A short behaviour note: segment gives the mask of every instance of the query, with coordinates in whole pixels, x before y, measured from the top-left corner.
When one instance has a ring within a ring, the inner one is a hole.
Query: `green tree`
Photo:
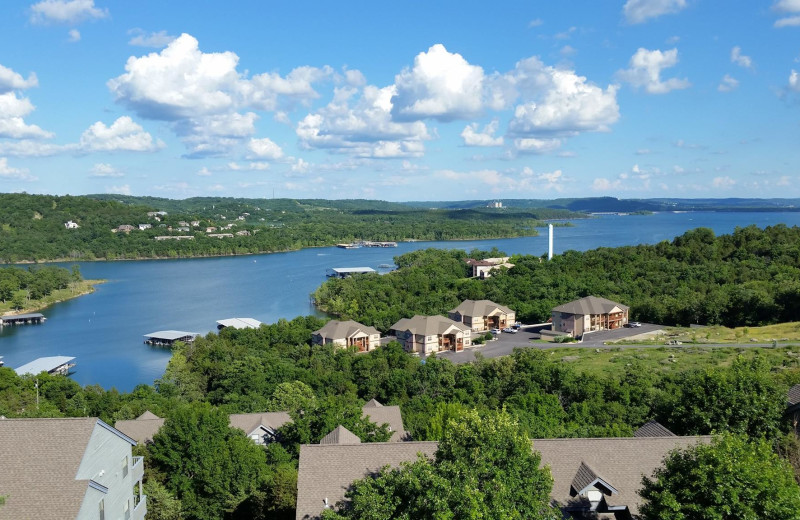
[[[349,500],[340,504],[338,513],[326,512],[326,518],[354,518],[374,520],[395,519],[554,519],[561,517],[560,512],[552,508],[548,502],[553,480],[548,470],[540,468],[541,456],[532,449],[531,442],[510,415],[504,411],[487,413],[483,418],[476,411],[470,411],[448,424],[433,460],[423,457],[393,469],[386,467],[376,477],[369,477],[355,482],[346,495]]]
[[[147,516],[148,520],[183,520],[182,503],[172,495],[166,488],[166,487],[154,479],[148,479],[143,486],[144,493],[147,497]]]
[[[666,457],[663,467],[657,470],[652,478],[644,477],[640,494],[645,501],[640,510],[644,520],[795,520],[800,519],[800,489],[794,480],[791,468],[773,452],[770,443],[764,440],[749,441],[745,436],[726,434],[714,438],[710,444],[700,444],[681,450],[676,450]]]
[[[157,470],[167,476],[166,487],[182,504],[187,519],[199,519],[208,520],[222,518],[225,512],[233,511],[240,503],[259,490],[266,480],[266,458],[262,448],[254,444],[239,430],[229,427],[228,418],[225,414],[205,403],[193,403],[177,408],[154,437],[150,452],[152,461]]]

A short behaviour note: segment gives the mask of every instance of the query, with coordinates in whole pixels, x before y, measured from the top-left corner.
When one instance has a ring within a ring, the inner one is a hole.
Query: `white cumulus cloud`
[[[732,63],[734,63],[744,68],[753,68],[753,62],[751,57],[742,54],[740,46],[734,46],[731,51],[730,58]]]
[[[604,89],[588,81],[586,77],[577,75],[574,71],[545,66],[539,59],[534,57],[518,62],[514,71],[506,75],[505,81],[519,92],[522,103],[515,107],[514,116],[509,125],[509,132],[518,137],[572,135],[587,131],[608,131],[611,125],[619,119],[619,107],[616,100],[616,86],[610,85]]]
[[[560,139],[550,138],[552,139],[522,138],[514,139],[514,147],[519,152],[525,153],[544,154],[558,149],[562,143]]]
[[[29,139],[48,138],[53,136],[53,134],[42,129],[38,126],[25,123],[24,117],[30,114],[35,108],[28,98],[18,98],[15,92],[8,92],[4,94],[0,94],[0,137],[4,137],[14,139]]]
[[[114,167],[110,164],[106,163],[96,163],[90,171],[91,177],[123,177],[124,173]]]
[[[239,57],[233,52],[204,53],[200,50],[198,41],[190,35],[183,34],[167,44],[163,50],[140,57],[130,57],[125,66],[125,73],[108,81],[107,85],[118,102],[132,109],[143,118],[167,121],[189,149],[189,156],[196,157],[226,154],[238,144],[255,133],[254,123],[258,117],[252,110],[276,110],[282,99],[289,103],[306,102],[319,96],[311,84],[330,77],[333,71],[329,68],[298,67],[284,77],[274,73],[259,74],[248,79],[247,74],[237,71]]]
[[[796,92],[800,92],[800,75],[796,70],[792,70],[789,77],[788,84],[790,89]]]
[[[125,195],[131,195],[131,190],[130,185],[126,184],[125,185],[111,186],[107,186],[105,189],[106,193],[112,194]]]
[[[465,146],[489,147],[496,146],[502,146],[504,141],[502,136],[494,137],[499,125],[498,120],[494,120],[485,126],[480,132],[478,123],[472,123],[465,127],[461,133]]]
[[[422,155],[424,148],[423,141],[430,138],[424,123],[420,121],[398,122],[391,120],[392,100],[395,93],[395,86],[380,88],[369,85],[360,91],[351,87],[337,88],[333,100],[326,106],[304,117],[298,124],[296,130],[301,146],[310,149],[326,149],[335,153],[345,153],[359,157],[387,158],[396,157],[413,157]]]
[[[22,90],[38,86],[38,80],[35,73],[30,73],[27,79],[26,79],[20,74],[0,64],[0,94],[13,90]]]
[[[441,44],[437,44],[416,56],[413,67],[405,69],[395,77],[396,93],[392,100],[393,107],[392,114],[396,120],[412,120],[430,118],[447,121],[472,117],[480,114],[483,104],[483,89],[484,73],[481,67],[470,64],[459,53],[451,53]]]
[[[774,25],[776,28],[800,26],[800,16],[796,15],[800,12],[800,0],[778,0],[773,4],[772,9],[780,13],[789,14],[789,16],[785,16],[775,21]]]
[[[157,48],[164,48],[177,38],[173,35],[170,35],[164,30],[156,32],[147,32],[141,29],[138,28],[129,30],[127,33],[133,37],[128,42],[129,45],[135,46]]]
[[[163,143],[157,141],[139,125],[127,116],[122,116],[108,126],[99,121],[93,124],[81,135],[79,147],[81,151],[130,151],[145,152],[154,151],[164,147]]]
[[[736,89],[739,85],[739,81],[726,73],[718,86],[718,91],[723,92],[729,92]]]
[[[627,0],[623,7],[623,13],[627,22],[633,24],[642,23],[652,18],[656,18],[666,14],[672,14],[682,11],[687,5],[686,0]]]
[[[254,158],[273,160],[277,160],[283,157],[284,154],[279,145],[278,145],[268,138],[263,138],[259,139],[249,139],[248,148]]]
[[[723,176],[721,177],[715,177],[712,181],[712,187],[720,189],[730,189],[737,184],[735,180],[727,176]]]
[[[27,181],[35,181],[39,179],[31,175],[27,169],[11,167],[8,163],[7,158],[3,157],[0,157],[0,177],[8,179]]]
[[[81,40],[81,34],[79,30],[75,29],[71,29],[68,33],[68,41],[71,42],[77,42]]]
[[[99,8],[94,5],[94,0],[43,0],[31,6],[31,21],[35,23],[76,23],[88,19],[99,19],[109,17],[108,9],[104,8]]]
[[[661,70],[675,66],[678,62],[678,52],[676,48],[667,51],[655,50],[651,51],[640,47],[635,54],[631,57],[628,69],[618,71],[617,75],[620,80],[627,82],[637,88],[644,88],[646,92],[653,94],[663,94],[675,90],[688,88],[691,84],[688,79],[670,78],[662,81]]]

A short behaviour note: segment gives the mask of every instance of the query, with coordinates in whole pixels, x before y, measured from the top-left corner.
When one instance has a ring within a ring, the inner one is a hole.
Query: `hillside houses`
[[[550,468],[554,483],[550,495],[552,504],[560,508],[565,519],[603,519],[626,520],[638,515],[641,502],[638,492],[643,477],[651,475],[670,451],[709,442],[711,437],[645,436],[624,438],[587,438],[537,439],[532,441],[532,449],[541,453],[541,464]],[[343,428],[327,436],[324,443],[302,445],[300,449],[297,490],[296,520],[318,519],[324,509],[332,507],[345,498],[345,492],[353,481],[374,475],[384,466],[397,467],[403,463],[415,461],[420,454],[428,458],[433,458],[438,447],[436,442],[362,443]]]
[[[496,258],[488,258],[483,260],[469,259],[464,260],[471,269],[471,276],[475,278],[484,279],[491,276],[491,271],[501,268],[511,269],[515,265],[508,262],[511,257],[500,257]]]
[[[513,325],[516,321],[516,315],[514,311],[504,306],[495,303],[489,300],[466,300],[457,307],[449,311],[448,315],[450,319],[464,324],[470,327],[473,332],[484,332],[496,328],[502,329]]]
[[[402,343],[408,352],[426,354],[447,350],[460,351],[472,345],[472,329],[462,323],[440,316],[424,316],[416,315],[412,318],[403,318],[390,327],[398,341]]]
[[[628,323],[629,307],[607,299],[594,296],[589,296],[555,307],[552,311],[552,331],[567,334],[577,338],[588,332],[611,329],[616,329],[624,326]]]
[[[338,347],[347,348],[354,347],[360,352],[364,352],[373,350],[379,346],[380,340],[380,332],[376,329],[351,320],[345,321],[331,320],[318,330],[312,333],[312,343],[316,345],[322,345],[331,344]]]

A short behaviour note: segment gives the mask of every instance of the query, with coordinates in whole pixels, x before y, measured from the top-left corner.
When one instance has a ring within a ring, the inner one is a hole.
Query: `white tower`
[[[548,227],[549,233],[549,243],[548,256],[548,260],[552,260],[553,256],[553,225],[549,223]]]

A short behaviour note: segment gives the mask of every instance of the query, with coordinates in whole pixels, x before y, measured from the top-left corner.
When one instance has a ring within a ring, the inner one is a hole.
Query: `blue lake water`
[[[60,355],[76,356],[77,365],[72,378],[82,384],[95,384],[128,392],[139,383],[150,383],[162,375],[171,352],[143,344],[143,334],[155,331],[173,329],[204,333],[216,330],[216,320],[234,317],[251,317],[267,323],[316,313],[308,297],[324,279],[327,268],[366,266],[376,269],[382,264],[393,264],[393,256],[426,247],[474,249],[495,247],[507,253],[541,255],[547,252],[547,231],[543,228],[539,237],[473,241],[400,243],[397,248],[365,248],[346,250],[333,247],[251,256],[153,261],[87,262],[79,263],[83,276],[88,279],[107,279],[107,283],[97,286],[95,293],[57,304],[41,312],[48,318],[46,324],[0,328],[0,353],[8,367],[18,367],[38,357]],[[695,227],[710,227],[718,234],[730,233],[738,226],[756,225],[763,227],[780,223],[800,226],[800,213],[662,213],[651,215],[608,216],[574,221],[575,227],[555,227],[555,252],[652,243],[671,239]]]

